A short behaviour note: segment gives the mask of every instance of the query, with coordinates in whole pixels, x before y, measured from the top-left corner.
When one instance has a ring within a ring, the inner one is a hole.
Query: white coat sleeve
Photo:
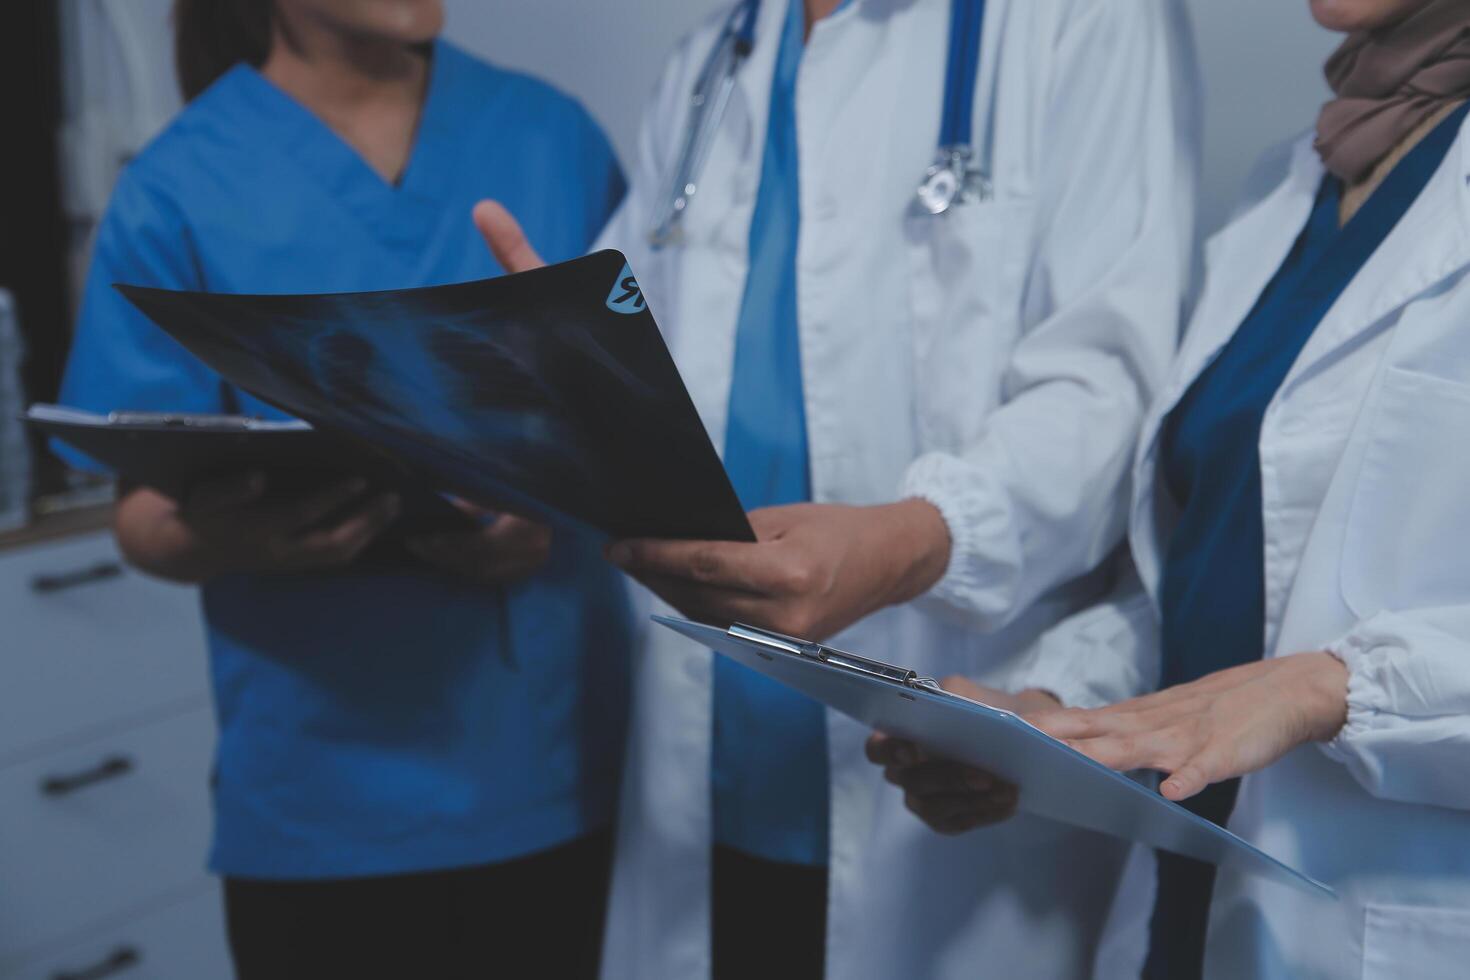
[[[1470,809],[1470,781],[1465,775],[1470,758],[1470,606],[1455,609],[1380,613],[1365,620],[1327,648],[1349,668],[1347,722],[1335,739],[1323,746],[1328,755],[1344,764],[1359,783],[1375,796],[1400,802]]]
[[[1051,628],[1034,643],[1017,675],[1008,684],[1014,694],[1031,688],[1050,692],[1067,708],[1098,708],[1144,694],[1156,688],[1160,669],[1160,636],[1157,612],[1126,555],[1119,554],[1119,563],[1125,570],[1106,600],[1072,615]]]
[[[1097,0],[1078,13],[1058,42],[1057,65],[1040,131],[1037,236],[1026,292],[1025,330],[1005,371],[1001,406],[992,412],[978,439],[959,453],[921,455],[907,471],[900,493],[933,502],[949,526],[952,548],[948,569],[923,603],[939,603],[983,629],[1000,629],[1045,592],[1098,566],[1121,540],[1125,522],[1127,480],[1142,415],[1175,350],[1191,270],[1198,146],[1197,93],[1187,21],[1175,0]]]

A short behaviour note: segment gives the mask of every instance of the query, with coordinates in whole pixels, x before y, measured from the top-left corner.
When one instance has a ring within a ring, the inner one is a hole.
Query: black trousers
[[[1200,980],[1204,970],[1204,954],[1216,869],[1215,865],[1157,850],[1157,885],[1154,911],[1151,917],[1149,951],[1140,980]],[[1185,808],[1223,827],[1229,822],[1241,781],[1236,779],[1213,784],[1183,804]]]
[[[714,980],[823,980],[825,955],[828,872],[826,868],[771,862],[717,845],[712,853],[712,955]]]
[[[270,881],[225,879],[226,924],[239,980],[449,980],[529,977],[595,978],[598,966],[611,858],[611,832],[604,831],[542,853],[502,863],[452,870],[368,878],[315,881]]]

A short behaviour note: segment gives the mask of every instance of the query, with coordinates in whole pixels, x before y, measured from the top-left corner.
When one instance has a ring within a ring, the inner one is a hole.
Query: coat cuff
[[[1044,633],[1035,643],[1020,673],[1010,682],[1015,691],[1033,688],[1050,692],[1067,708],[1099,708],[1140,695],[1155,688],[1159,671],[1159,642],[1156,616],[1148,596],[1139,591],[1121,591],[1112,598],[1075,614]]]
[[[924,499],[939,511],[948,528],[951,544],[949,563],[940,581],[926,594],[926,598],[984,616],[1007,616],[1015,593],[1019,548],[1015,528],[989,480],[983,479],[974,468],[953,456],[933,452],[917,459],[909,466],[900,489],[900,499]]]
[[[1128,697],[1113,698],[1101,693],[1093,686],[1076,658],[1058,655],[1056,651],[1048,651],[1043,640],[1038,646],[1038,651],[1032,659],[1030,667],[1008,685],[1013,689],[1010,693],[1018,694],[1027,690],[1037,690],[1052,694],[1064,708],[1090,709],[1103,707]]]
[[[1336,736],[1322,746],[1323,751],[1331,758],[1345,765],[1357,775],[1366,765],[1362,754],[1357,748],[1361,741],[1374,731],[1389,705],[1389,694],[1381,678],[1390,661],[1407,655],[1401,646],[1374,635],[1374,631],[1357,628],[1327,646],[1326,650],[1342,662],[1349,671],[1347,694],[1347,720]]]

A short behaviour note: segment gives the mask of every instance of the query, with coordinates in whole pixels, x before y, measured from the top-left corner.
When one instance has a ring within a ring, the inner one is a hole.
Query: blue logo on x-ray
[[[626,262],[607,298],[606,304],[609,309],[620,314],[634,314],[642,312],[645,307],[645,302],[640,288],[629,266]]]

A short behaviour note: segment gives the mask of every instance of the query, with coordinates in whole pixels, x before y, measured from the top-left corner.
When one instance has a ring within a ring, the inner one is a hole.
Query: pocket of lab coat
[[[1384,905],[1368,905],[1365,913],[1362,980],[1399,980],[1411,977],[1415,980],[1461,980],[1470,974],[1470,909]]]
[[[1012,199],[962,203],[941,216],[912,212],[905,220],[906,250],[909,262],[909,301],[914,357],[917,441],[922,451],[957,452],[977,439],[988,415],[1000,399],[1002,375],[1019,333],[1020,292],[1023,285],[1025,245],[1029,235],[1030,200]]]
[[[1470,522],[1470,455],[1465,452],[1466,433],[1470,433],[1470,386],[1420,372],[1389,367],[1368,409],[1365,449],[1347,521],[1340,579],[1343,598],[1356,615],[1366,618],[1378,612],[1465,604],[1470,601],[1470,564],[1461,539]]]

